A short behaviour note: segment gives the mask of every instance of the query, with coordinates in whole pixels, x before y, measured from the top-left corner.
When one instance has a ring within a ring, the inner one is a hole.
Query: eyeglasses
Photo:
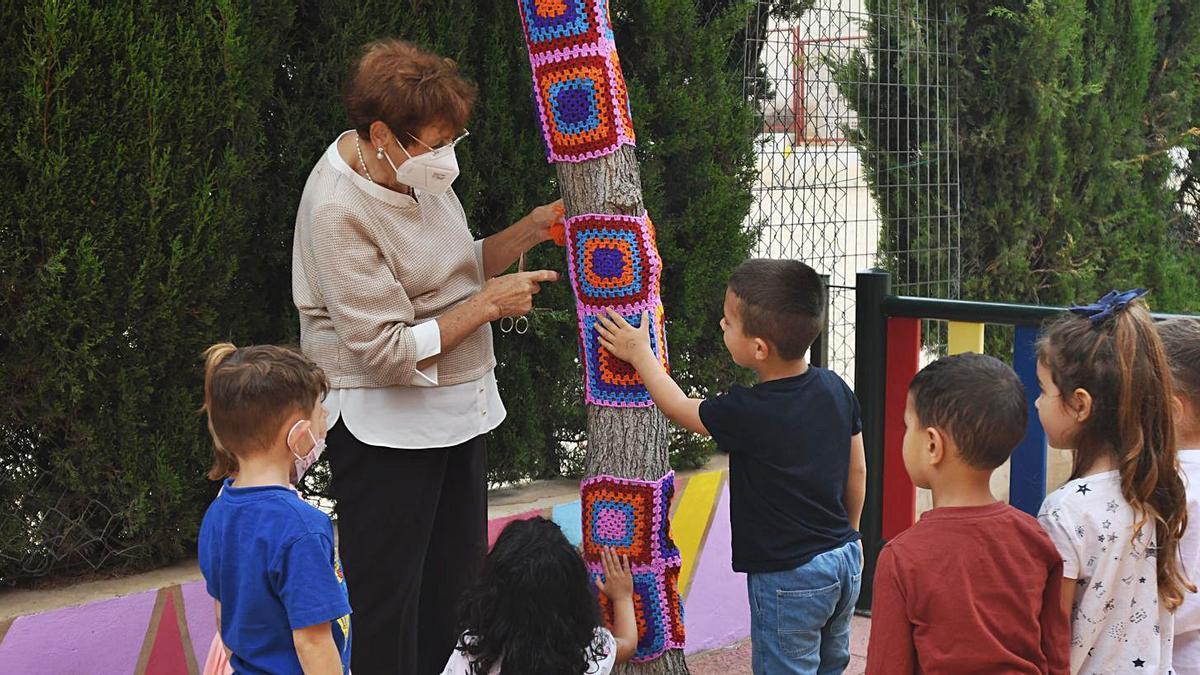
[[[453,148],[463,140],[471,133],[465,128],[460,134],[448,142],[433,146],[426,145],[425,143],[415,136],[409,134],[412,138],[426,147],[429,151],[434,152],[448,148]]]

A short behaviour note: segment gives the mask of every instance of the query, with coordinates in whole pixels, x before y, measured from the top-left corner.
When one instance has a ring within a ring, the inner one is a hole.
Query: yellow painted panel
[[[955,322],[951,321],[948,325],[948,353],[952,355],[969,352],[984,353],[984,333],[985,325],[981,323],[975,323]]]
[[[680,593],[685,594],[690,585],[690,581],[714,511],[722,482],[723,471],[711,471],[692,475],[683,491],[671,522],[672,534],[675,544],[680,550],[682,561],[679,583]]]

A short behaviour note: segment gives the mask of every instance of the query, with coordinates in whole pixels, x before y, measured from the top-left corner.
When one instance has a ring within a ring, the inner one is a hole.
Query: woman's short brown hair
[[[448,124],[457,132],[465,127],[477,94],[476,86],[461,76],[453,60],[441,57],[410,42],[394,39],[369,42],[352,68],[344,98],[344,104],[351,124],[365,140],[370,137],[370,125],[377,120],[385,122],[401,143],[408,144],[409,136],[418,137],[421,129],[432,124]]]

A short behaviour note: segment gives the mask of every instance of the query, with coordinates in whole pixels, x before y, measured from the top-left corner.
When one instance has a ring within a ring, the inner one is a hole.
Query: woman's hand
[[[491,309],[488,321],[508,316],[520,316],[529,313],[532,308],[532,296],[540,292],[541,283],[556,282],[558,279],[558,273],[551,270],[526,271],[495,277],[489,280],[477,297]]]
[[[565,211],[561,199],[551,203],[536,207],[526,217],[530,227],[534,234],[535,241],[540,242],[552,239],[559,239],[555,235],[554,229],[562,230],[555,227],[563,222]]]

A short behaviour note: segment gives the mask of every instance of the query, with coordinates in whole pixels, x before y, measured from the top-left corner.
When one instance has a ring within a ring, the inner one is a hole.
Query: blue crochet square
[[[581,320],[584,357],[586,395],[588,402],[599,405],[647,407],[654,404],[637,373],[629,364],[614,357],[601,347],[597,327],[597,315],[582,315]],[[659,332],[656,311],[649,308],[651,350],[661,358]],[[620,311],[621,316],[633,326],[640,327],[642,310],[636,307],[632,312]]]
[[[521,0],[521,7],[530,43],[537,45],[572,38],[588,38],[595,39],[593,26],[594,20],[589,14],[588,0]]]
[[[590,132],[598,128],[601,123],[601,111],[599,103],[599,94],[600,88],[590,77],[576,77],[567,80],[556,82],[550,85],[551,114],[555,129],[563,135],[576,136]]]

